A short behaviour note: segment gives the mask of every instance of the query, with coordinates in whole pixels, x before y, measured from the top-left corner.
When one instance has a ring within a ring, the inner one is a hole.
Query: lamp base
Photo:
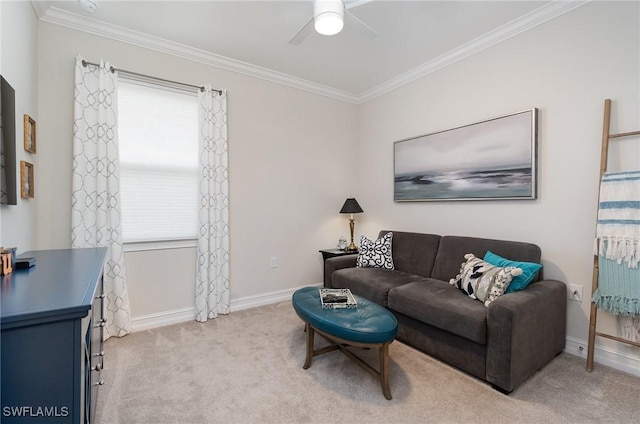
[[[353,216],[353,214],[351,214],[349,222],[350,230],[350,243],[347,248],[347,250],[352,251],[354,251],[358,249],[354,242],[354,234],[355,222]]]

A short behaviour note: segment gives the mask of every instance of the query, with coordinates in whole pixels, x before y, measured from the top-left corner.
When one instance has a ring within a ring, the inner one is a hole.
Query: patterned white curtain
[[[218,317],[218,313],[228,314],[230,309],[229,274],[229,213],[228,190],[227,116],[226,91],[219,93],[211,88],[211,84],[206,84],[204,89],[198,92],[199,120],[199,155],[200,177],[199,232],[197,250],[197,267],[195,308],[196,320],[201,322]]]
[[[113,336],[122,337],[130,332],[130,308],[125,276],[121,226],[117,118],[117,72],[113,72],[111,66],[101,60],[99,67],[90,65],[84,66],[82,57],[76,57],[75,77],[73,160],[72,191],[72,247],[108,247],[108,251],[104,271],[105,295],[105,315],[107,322],[105,329],[105,339]]]

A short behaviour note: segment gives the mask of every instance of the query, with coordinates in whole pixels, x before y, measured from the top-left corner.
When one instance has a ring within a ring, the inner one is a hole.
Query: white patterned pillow
[[[380,268],[392,270],[394,269],[394,265],[392,257],[392,239],[393,233],[389,232],[380,239],[373,241],[364,236],[361,235],[359,252],[356,263],[356,267],[367,267]]]
[[[514,277],[522,274],[522,269],[510,266],[506,267],[500,267],[492,265],[476,257],[472,254],[467,254],[464,256],[466,261],[462,263],[459,273],[456,277],[450,280],[450,284],[456,286],[464,292],[470,297],[482,301],[486,307],[498,297],[503,295]]]

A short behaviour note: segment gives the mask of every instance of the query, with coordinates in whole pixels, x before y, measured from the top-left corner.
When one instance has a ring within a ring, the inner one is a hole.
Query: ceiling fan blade
[[[350,12],[345,9],[345,15],[347,15],[352,22],[353,27],[364,35],[369,39],[373,39],[377,37],[377,33],[370,27]]]
[[[352,1],[346,1],[344,2],[345,6],[345,10],[346,10],[360,6],[373,1],[374,0],[354,0]]]
[[[314,25],[313,23],[314,19],[312,16],[297,32],[289,41],[288,44],[298,45],[313,31]]]

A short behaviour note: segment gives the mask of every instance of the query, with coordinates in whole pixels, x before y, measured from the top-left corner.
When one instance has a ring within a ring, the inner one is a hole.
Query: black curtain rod
[[[126,74],[151,79],[168,83],[180,85],[198,89],[201,91],[204,91],[204,87],[185,83],[178,82],[161,78],[156,77],[138,73],[117,68],[110,66],[110,70],[112,73],[116,71]],[[82,64],[85,68],[88,65],[99,67],[100,65],[95,63],[89,62],[85,60],[82,60]],[[216,89],[212,89],[222,96],[222,90]]]

